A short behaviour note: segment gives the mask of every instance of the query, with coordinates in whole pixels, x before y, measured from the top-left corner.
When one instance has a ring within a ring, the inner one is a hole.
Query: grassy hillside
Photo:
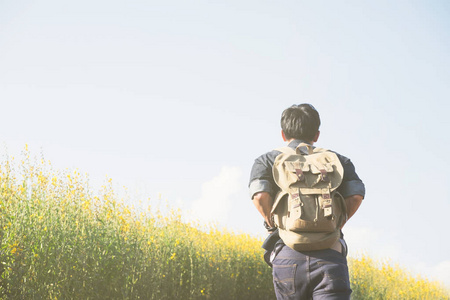
[[[56,171],[44,160],[30,162],[30,156],[26,151],[21,162],[16,162],[12,159],[6,159],[0,163],[0,299],[228,299],[274,299],[271,270],[262,260],[261,240],[245,234],[237,234],[198,224],[182,222],[180,212],[176,211],[161,213],[156,209],[137,210],[124,204],[115,193],[109,181],[98,193],[89,190],[88,179],[76,171]],[[376,262],[367,257],[350,260],[351,276],[354,299],[449,299],[448,293],[437,283],[411,276],[400,268]]]

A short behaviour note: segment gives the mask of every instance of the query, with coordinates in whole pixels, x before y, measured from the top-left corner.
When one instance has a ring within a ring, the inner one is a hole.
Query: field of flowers
[[[83,175],[76,171],[55,171],[50,163],[40,158],[31,158],[26,148],[20,161],[6,156],[0,164],[0,299],[274,299],[271,271],[262,258],[261,240],[245,234],[238,234],[206,225],[183,222],[179,211],[173,210],[163,213],[149,203],[146,209],[130,207],[116,194],[110,179],[101,190],[94,192],[90,189],[87,175]],[[437,283],[411,276],[400,268],[375,262],[366,256],[350,260],[353,299],[449,299],[448,293]]]

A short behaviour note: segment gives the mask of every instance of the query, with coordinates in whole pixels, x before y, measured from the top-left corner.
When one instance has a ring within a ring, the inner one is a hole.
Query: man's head
[[[281,120],[281,124],[283,135],[286,140],[297,139],[302,140],[308,142],[316,142],[319,134],[320,120],[319,114],[315,108],[312,105],[304,103],[306,104],[294,105],[286,109],[282,114]]]

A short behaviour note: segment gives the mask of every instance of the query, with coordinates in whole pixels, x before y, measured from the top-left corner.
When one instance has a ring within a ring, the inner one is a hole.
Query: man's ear
[[[284,132],[283,131],[282,129],[281,134],[284,142],[285,141],[286,143],[287,139]]]
[[[320,131],[317,131],[317,132],[314,138],[313,142],[317,142],[317,140],[318,140],[320,135]]]

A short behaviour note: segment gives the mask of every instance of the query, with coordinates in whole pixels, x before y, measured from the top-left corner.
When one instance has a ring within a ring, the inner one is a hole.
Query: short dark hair
[[[310,104],[305,103],[298,105],[293,105],[285,110],[283,111],[281,119],[281,126],[285,136],[288,140],[293,138],[309,142],[313,141],[319,129],[320,125],[320,118],[319,114],[315,108]]]

